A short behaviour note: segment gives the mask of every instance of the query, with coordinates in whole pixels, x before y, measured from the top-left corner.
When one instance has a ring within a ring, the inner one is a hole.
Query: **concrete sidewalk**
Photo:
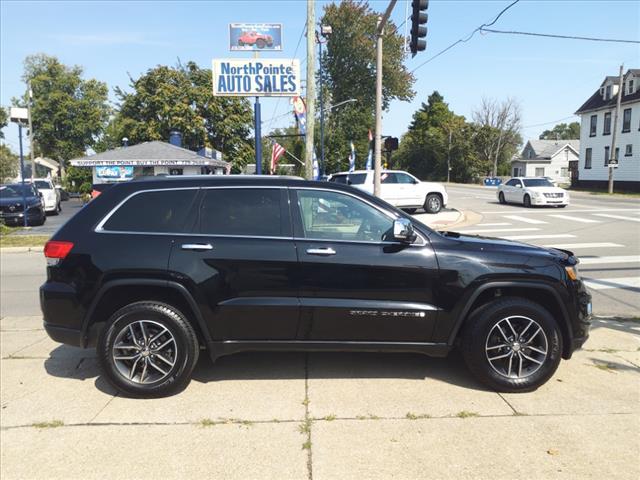
[[[485,389],[470,376],[457,353],[445,360],[406,354],[328,353],[247,353],[223,358],[213,366],[204,354],[186,391],[170,398],[147,400],[123,398],[100,376],[94,352],[56,344],[46,337],[39,316],[1,318],[0,323],[1,355],[1,463],[0,476],[4,479],[33,478],[178,478],[199,477],[248,479],[419,478],[637,478],[640,474],[640,323],[597,320],[587,347],[562,364],[553,379],[534,393],[508,396]]]

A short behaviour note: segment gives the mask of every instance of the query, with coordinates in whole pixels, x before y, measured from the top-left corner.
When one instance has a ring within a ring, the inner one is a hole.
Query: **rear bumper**
[[[40,287],[40,303],[44,321],[44,328],[51,338],[56,341],[76,346],[82,346],[83,340],[83,333],[82,331],[85,308],[79,303],[76,290],[70,285],[64,283],[48,281]]]
[[[81,330],[54,325],[44,322],[44,329],[51,339],[57,342],[73,346],[84,347]]]

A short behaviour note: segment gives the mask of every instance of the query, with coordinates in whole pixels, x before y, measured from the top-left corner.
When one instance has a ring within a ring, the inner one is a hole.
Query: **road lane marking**
[[[548,248],[559,248],[571,250],[575,249],[588,248],[620,248],[625,247],[625,245],[613,243],[605,242],[596,242],[592,243],[577,243],[561,244],[557,244],[543,245],[543,247]]]
[[[509,232],[514,232],[535,231],[539,231],[539,228],[493,228],[491,229],[465,230],[461,230],[461,233],[468,234],[490,233]]]
[[[512,225],[511,223],[505,222],[501,222],[497,223],[481,223],[474,226],[480,227],[506,226]]]
[[[606,212],[630,212],[634,213],[638,210],[634,208],[598,208],[594,209],[570,209],[569,211],[572,213],[583,213]],[[518,210],[518,214],[549,214],[552,208],[544,209],[525,209],[523,208]],[[478,212],[484,214],[503,214],[508,213],[511,211],[515,211],[515,209],[505,208],[501,210],[485,211]]]
[[[555,214],[552,214],[551,217],[558,218],[566,220],[574,221],[584,223],[601,223],[597,220],[584,218],[575,217],[570,215]]]
[[[512,240],[525,240],[538,239],[561,238],[575,238],[575,235],[569,234],[545,234],[541,235],[524,235],[506,236],[502,238]]]
[[[580,258],[580,265],[612,264],[617,263],[640,263],[640,255],[630,255],[628,256],[606,256],[598,257]]]
[[[587,278],[583,278],[585,285],[591,290],[620,289],[638,291],[640,291],[640,277],[636,276],[634,277],[626,277],[602,279]]]
[[[594,213],[593,215],[606,218],[612,218],[612,219],[628,221],[640,222],[640,218],[626,217],[627,216],[598,213]]]
[[[516,215],[503,215],[503,217],[512,220],[533,224],[546,224],[547,222],[540,220],[528,218]]]

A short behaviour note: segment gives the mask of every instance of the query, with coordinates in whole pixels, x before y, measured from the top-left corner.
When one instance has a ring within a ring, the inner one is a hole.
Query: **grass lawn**
[[[2,234],[0,237],[0,248],[13,247],[28,247],[43,246],[47,242],[50,237],[46,235],[12,235]]]

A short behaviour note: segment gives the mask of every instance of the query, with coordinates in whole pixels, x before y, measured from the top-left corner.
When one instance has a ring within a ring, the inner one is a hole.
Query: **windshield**
[[[523,180],[525,187],[553,187],[554,185],[546,179],[541,178],[543,179],[523,179]]]
[[[22,198],[23,192],[23,188],[24,188],[24,192],[26,196],[34,196],[30,186],[26,185],[23,187],[22,185],[4,185],[0,187],[0,198]]]
[[[36,180],[34,183],[37,188],[41,190],[46,189],[51,189],[51,185],[49,182],[41,180]]]

